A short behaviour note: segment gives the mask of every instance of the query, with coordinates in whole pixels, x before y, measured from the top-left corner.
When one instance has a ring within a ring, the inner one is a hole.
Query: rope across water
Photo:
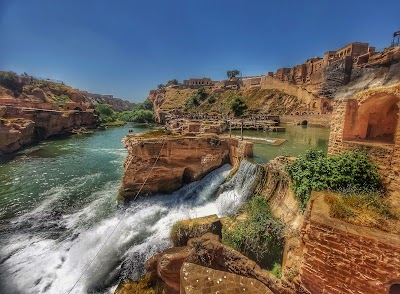
[[[87,266],[73,286],[69,291],[68,294],[70,294],[75,287],[89,268],[97,257],[98,255],[109,240],[121,222],[123,218],[121,218],[116,225],[109,236],[107,238],[105,242],[104,242],[91,261]],[[136,194],[133,200],[134,202],[138,196],[143,188],[152,172],[160,157],[165,144],[165,140],[163,140],[163,144],[162,145],[159,153],[147,176],[142,184],[142,185],[139,190]],[[130,164],[132,160],[132,158],[129,163]]]

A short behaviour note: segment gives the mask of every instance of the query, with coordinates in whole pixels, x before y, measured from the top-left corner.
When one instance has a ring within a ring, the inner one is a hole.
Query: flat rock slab
[[[226,272],[212,269],[194,264],[190,263],[184,263],[181,269],[180,276],[181,274],[181,287],[180,294],[209,294],[213,293],[224,294],[246,293],[261,294],[272,294],[273,292],[266,286],[257,280]]]

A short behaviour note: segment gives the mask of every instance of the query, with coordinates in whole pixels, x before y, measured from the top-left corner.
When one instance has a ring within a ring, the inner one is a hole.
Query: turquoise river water
[[[112,293],[119,281],[127,277],[135,279],[144,272],[143,265],[145,260],[171,245],[168,236],[172,224],[178,220],[214,214],[222,216],[236,210],[245,199],[247,185],[252,181],[252,166],[244,166],[232,184],[221,190],[232,166],[226,165],[212,172],[201,181],[192,183],[169,195],[159,195],[140,199],[125,205],[118,204],[116,198],[123,172],[123,162],[127,153],[121,141],[130,128],[139,133],[148,129],[142,126],[127,125],[123,127],[63,138],[48,140],[8,158],[0,158],[0,293]],[[265,162],[280,154],[300,155],[311,147],[326,150],[329,130],[289,125],[286,133],[245,132],[245,136],[258,137],[287,138],[287,142],[280,146],[273,146],[257,143],[254,148],[256,160]]]

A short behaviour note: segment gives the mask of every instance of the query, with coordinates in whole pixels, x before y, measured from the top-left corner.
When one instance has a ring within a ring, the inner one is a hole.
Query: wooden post
[[[241,121],[241,139],[243,142],[243,118]]]
[[[232,121],[230,118],[229,123],[229,135],[231,138],[232,134],[231,135],[232,128]]]

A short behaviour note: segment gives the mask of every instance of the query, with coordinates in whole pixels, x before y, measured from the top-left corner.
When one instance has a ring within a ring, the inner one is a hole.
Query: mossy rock
[[[120,283],[114,293],[117,294],[154,294],[156,293],[154,289],[156,286],[156,277],[154,273],[147,273],[141,277],[139,281],[127,280]]]
[[[186,246],[189,239],[202,236],[204,234],[210,232],[219,236],[222,237],[222,224],[220,219],[215,215],[208,216],[199,218],[180,221],[174,224],[171,230],[170,238],[173,243],[175,247]]]

